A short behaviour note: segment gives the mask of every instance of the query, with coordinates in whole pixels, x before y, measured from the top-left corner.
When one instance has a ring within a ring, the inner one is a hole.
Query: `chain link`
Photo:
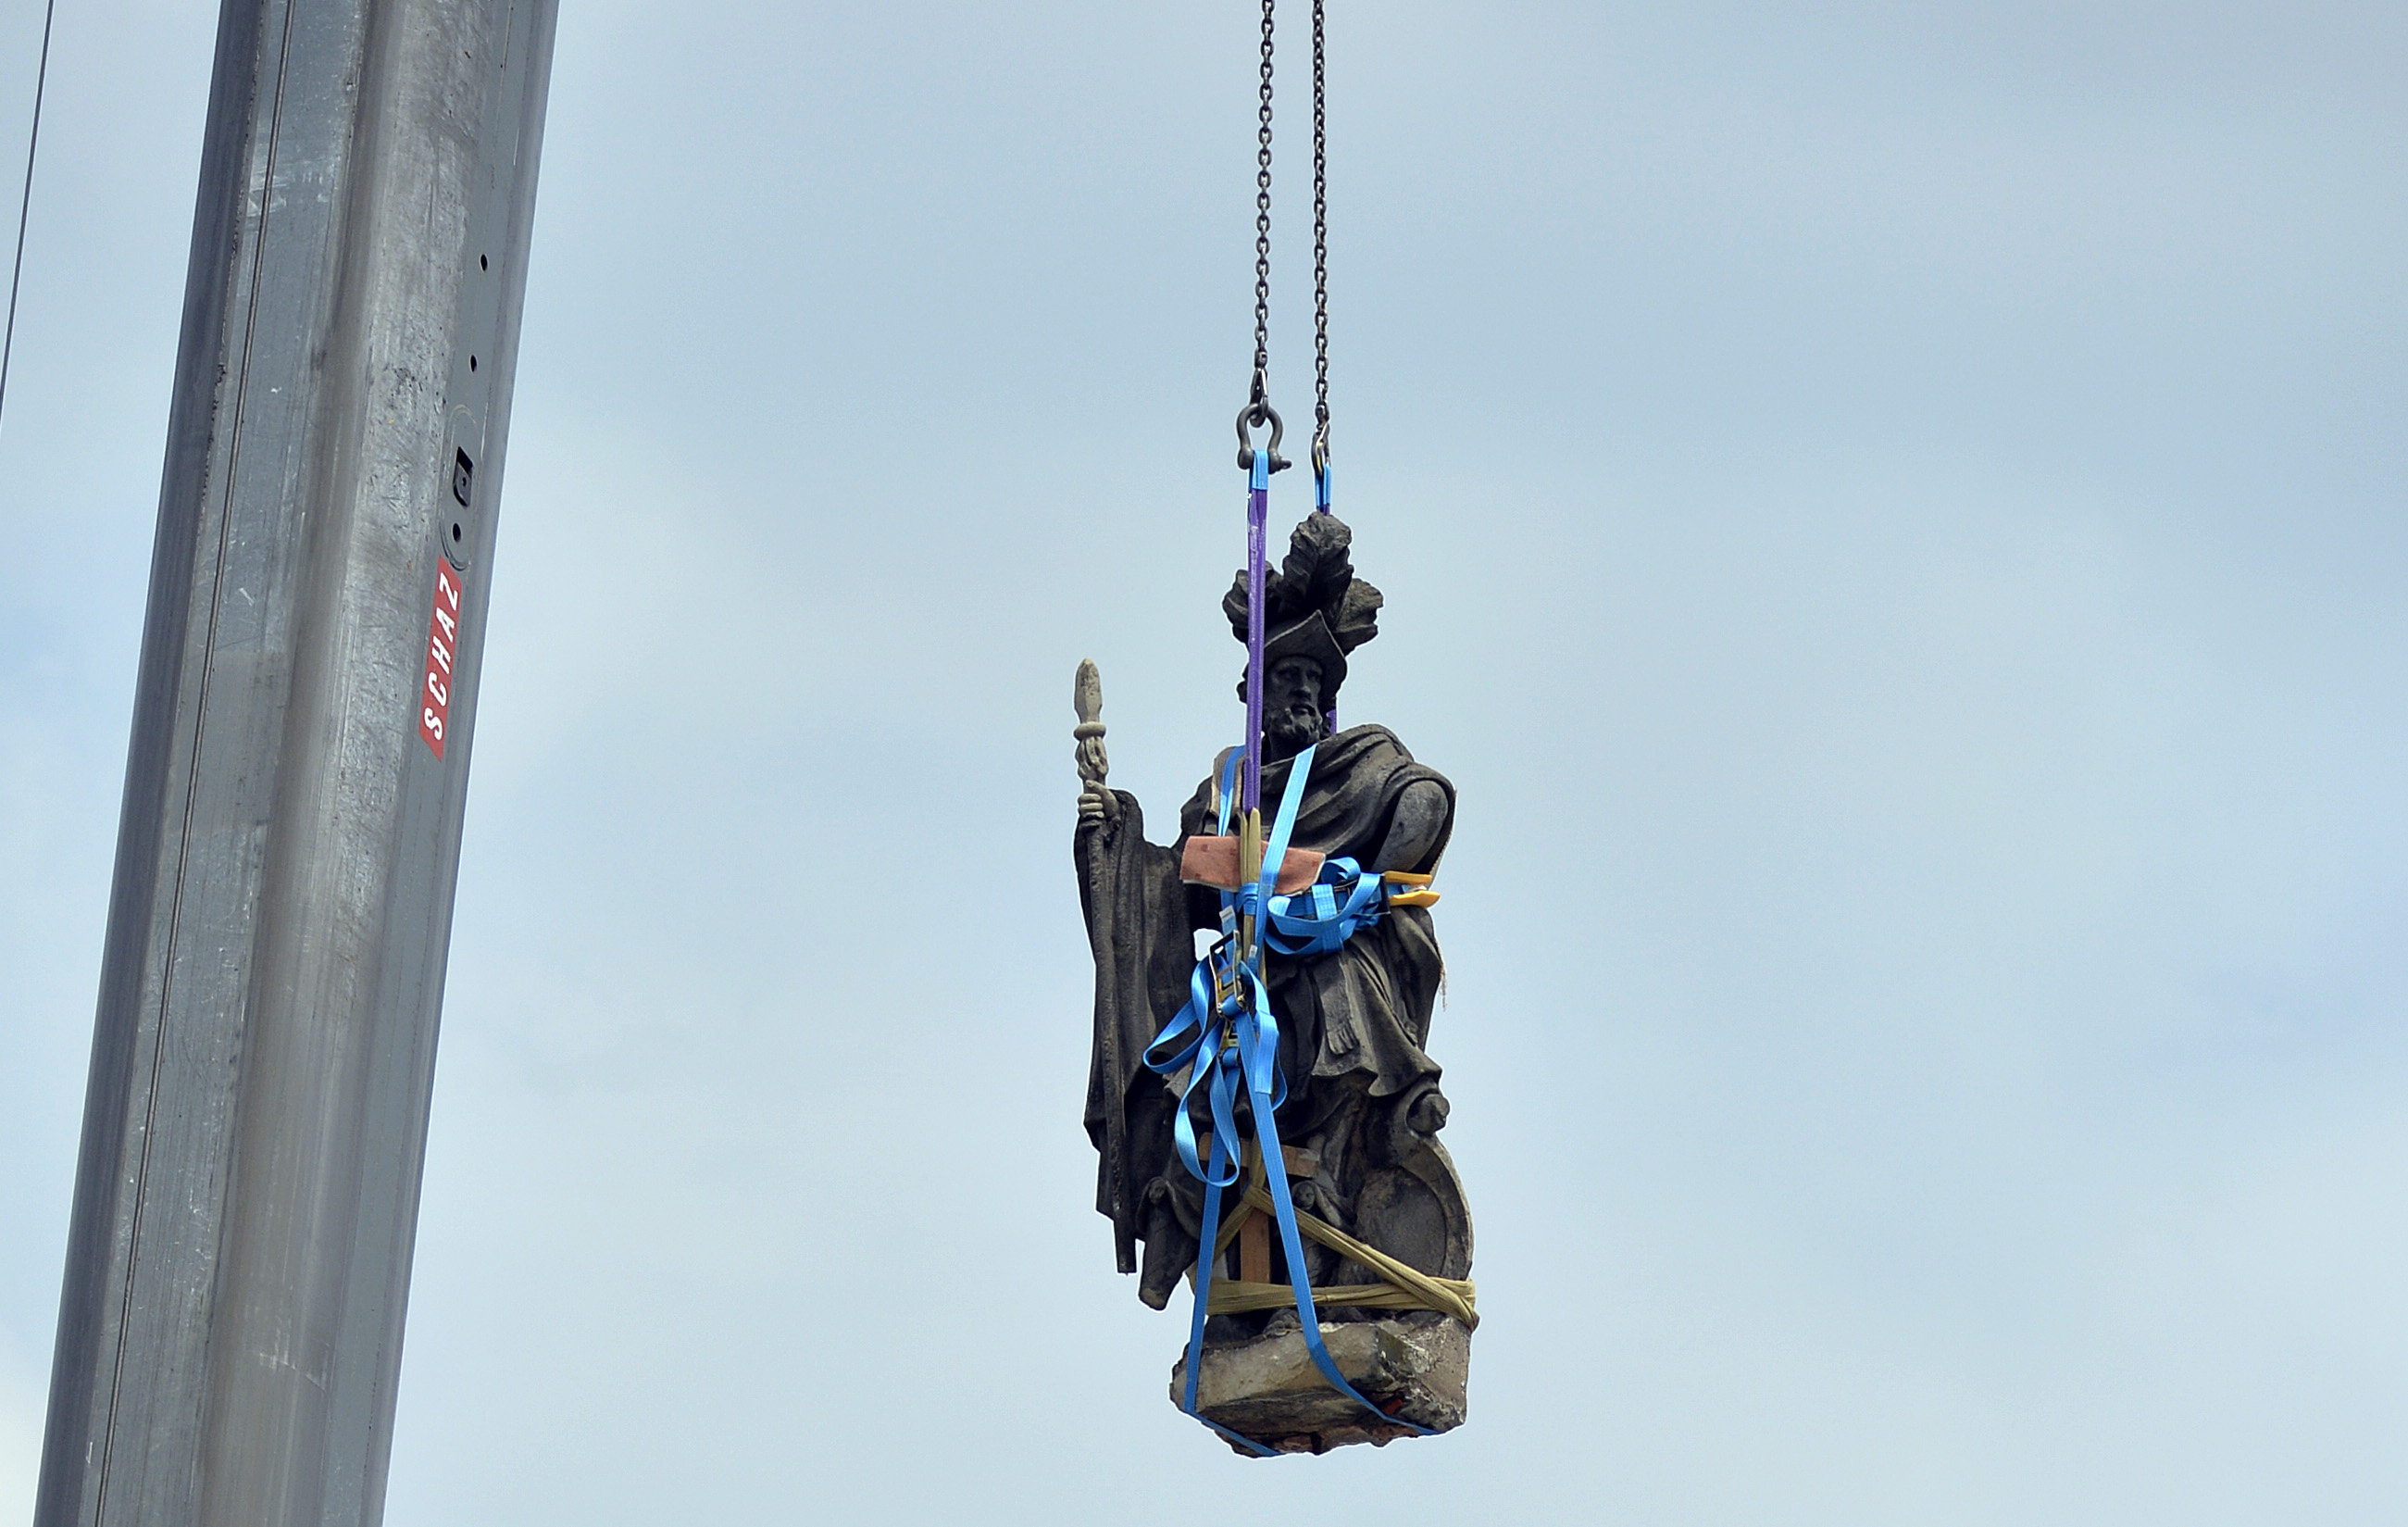
[[[1313,463],[1317,477],[1326,470],[1329,430],[1326,242],[1324,9],[1323,0],[1312,0],[1312,146],[1316,427],[1313,441]]]
[[[1238,462],[1241,468],[1253,469],[1256,451],[1249,430],[1268,425],[1268,440],[1264,448],[1269,472],[1284,469],[1289,464],[1279,453],[1283,428],[1279,413],[1269,405],[1268,384],[1273,119],[1274,0],[1262,0],[1256,199],[1256,265],[1254,365],[1248,401],[1237,413]]]
[[[1258,122],[1255,312],[1254,317],[1254,388],[1258,396],[1267,385],[1268,301],[1269,297],[1272,161],[1274,0],[1262,0]]]

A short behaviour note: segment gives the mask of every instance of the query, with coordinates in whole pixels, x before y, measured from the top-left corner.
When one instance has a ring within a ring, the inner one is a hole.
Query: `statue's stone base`
[[[1246,1342],[1208,1346],[1203,1354],[1197,1408],[1203,1417],[1283,1452],[1323,1452],[1364,1441],[1377,1445],[1415,1433],[1404,1426],[1382,1423],[1354,1401],[1331,1388],[1311,1358],[1300,1333],[1292,1331]],[[1450,1431],[1465,1420],[1470,1333],[1451,1318],[1425,1318],[1320,1325],[1325,1347],[1349,1382],[1385,1411],[1437,1432]],[[1172,1371],[1169,1397],[1176,1406],[1185,1392],[1184,1354]]]

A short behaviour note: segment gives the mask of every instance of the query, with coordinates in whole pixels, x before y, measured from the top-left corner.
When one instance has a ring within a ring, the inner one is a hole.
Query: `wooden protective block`
[[[1269,1282],[1271,1275],[1270,1258],[1271,1222],[1261,1213],[1253,1213],[1241,1223],[1237,1244],[1239,1255],[1239,1280],[1246,1282]]]
[[[1182,854],[1180,875],[1183,882],[1234,891],[1241,885],[1238,839],[1234,836],[1197,836],[1188,838]],[[1274,887],[1276,894],[1295,894],[1317,881],[1325,857],[1322,852],[1290,847],[1285,853]]]

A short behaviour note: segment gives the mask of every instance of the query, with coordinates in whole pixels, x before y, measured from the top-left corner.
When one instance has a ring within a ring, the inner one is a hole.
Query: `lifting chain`
[[[1288,466],[1276,450],[1283,433],[1282,420],[1268,399],[1268,338],[1271,262],[1271,213],[1273,146],[1275,0],[1262,0],[1258,104],[1254,317],[1253,370],[1248,400],[1237,417],[1240,467],[1252,469],[1254,451],[1249,430],[1269,425],[1270,471]],[[1315,425],[1311,453],[1316,482],[1316,508],[1328,510],[1329,439],[1326,114],[1325,0],[1312,0],[1312,121]]]
[[[1270,433],[1266,447],[1270,471],[1283,469],[1288,464],[1277,451],[1284,431],[1282,420],[1268,399],[1268,331],[1269,296],[1273,118],[1274,0],[1262,0],[1259,82],[1256,220],[1256,252],[1254,365],[1248,401],[1237,414],[1238,463],[1241,468],[1252,470],[1255,450],[1248,430],[1268,425]]]
[[[1263,0],[1260,47],[1256,219],[1256,266],[1254,360],[1256,393],[1262,392],[1268,365],[1268,328],[1270,267],[1271,199],[1273,146],[1274,52],[1274,0]]]
[[[1328,439],[1329,436],[1326,251],[1324,0],[1313,0],[1312,15],[1313,227],[1316,426],[1312,444],[1312,460],[1316,481],[1317,509],[1328,511]]]

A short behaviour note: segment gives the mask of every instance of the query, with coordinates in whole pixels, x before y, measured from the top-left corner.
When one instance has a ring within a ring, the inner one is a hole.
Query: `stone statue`
[[[1376,917],[1326,954],[1267,954],[1264,970],[1286,1094],[1274,1117],[1297,1217],[1332,1229],[1461,1293],[1421,1298],[1373,1266],[1313,1240],[1303,1250],[1327,1348],[1360,1391],[1416,1426],[1387,1425],[1324,1382],[1305,1359],[1294,1297],[1274,1287],[1291,1276],[1265,1215],[1246,1212],[1223,1260],[1216,1280],[1204,1347],[1199,1415],[1273,1448],[1315,1450],[1459,1424],[1468,1361],[1470,1230],[1458,1178],[1438,1137],[1450,1109],[1426,1045],[1443,972],[1426,891],[1389,898]],[[1212,869],[1228,751],[1181,810],[1178,835],[1168,847],[1147,842],[1138,800],[1106,785],[1098,678],[1082,665],[1076,738],[1082,778],[1074,848],[1097,982],[1085,1126],[1100,1156],[1096,1208],[1112,1220],[1120,1272],[1139,1274],[1140,1299],[1159,1309],[1197,1261],[1202,1188],[1172,1149],[1180,1088],[1140,1063],[1149,1044],[1188,1001],[1198,931],[1223,930],[1221,886],[1235,887],[1234,870]],[[1352,652],[1376,636],[1381,594],[1353,574],[1348,526],[1319,512],[1296,528],[1285,562],[1266,583],[1261,811],[1268,825],[1300,754],[1314,749],[1279,889],[1290,892],[1293,872],[1345,857],[1406,887],[1426,884],[1450,839],[1455,788],[1377,724],[1330,729]],[[1243,573],[1223,606],[1241,641],[1248,623]],[[1199,1135],[1212,1127],[1199,1102],[1194,1116]]]

